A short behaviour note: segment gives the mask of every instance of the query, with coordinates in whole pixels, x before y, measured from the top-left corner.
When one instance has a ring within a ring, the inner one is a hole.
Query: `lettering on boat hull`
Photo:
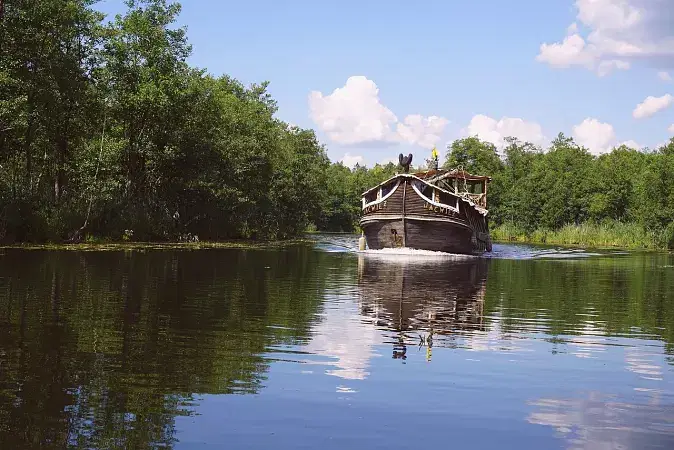
[[[384,210],[386,208],[387,202],[388,201],[384,201],[382,202],[374,205],[366,206],[363,210],[363,214],[367,214],[375,212]]]
[[[456,212],[452,209],[448,207],[443,207],[436,205],[434,205],[428,202],[425,202],[423,206],[424,209],[430,211],[440,214],[450,216],[454,216]]]

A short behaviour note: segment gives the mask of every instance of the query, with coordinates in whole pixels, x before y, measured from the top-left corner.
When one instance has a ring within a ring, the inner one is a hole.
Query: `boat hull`
[[[445,203],[439,203],[424,196],[418,188],[423,188],[418,179],[403,176],[384,198],[364,205],[360,226],[363,231],[368,249],[377,250],[391,248],[408,248],[460,254],[479,254],[492,249],[486,216],[463,198],[447,193],[443,194]]]
[[[475,246],[471,239],[472,230],[458,223],[438,220],[434,221],[406,218],[404,229],[402,219],[378,218],[373,218],[370,220],[361,222],[361,228],[363,229],[368,247],[375,250],[404,247],[416,249],[452,253],[467,254],[476,252]],[[405,238],[403,243],[403,228]]]

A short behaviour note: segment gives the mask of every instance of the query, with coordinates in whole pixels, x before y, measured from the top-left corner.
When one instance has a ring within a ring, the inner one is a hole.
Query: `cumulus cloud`
[[[603,123],[593,118],[586,118],[583,122],[573,127],[573,138],[578,144],[587,148],[592,154],[601,154],[609,151],[617,142],[613,126],[607,123]]]
[[[506,145],[504,138],[510,136],[516,137],[522,141],[532,143],[544,147],[548,145],[549,141],[544,134],[542,128],[538,123],[526,121],[520,118],[510,118],[506,117],[498,121],[486,115],[476,115],[461,133],[466,136],[477,136],[481,139],[493,143],[500,151]],[[641,145],[633,140],[618,142],[614,128],[611,124],[601,122],[594,118],[587,118],[582,122],[573,127],[572,136],[577,144],[586,148],[594,155],[610,152],[614,148],[623,145],[636,149],[642,149]]]
[[[515,137],[524,142],[530,142],[537,145],[543,145],[546,139],[544,135],[541,127],[538,123],[526,121],[520,118],[503,117],[502,119],[498,120],[482,114],[478,114],[472,118],[469,124],[461,133],[466,136],[477,136],[482,140],[490,142],[500,149],[505,146],[504,138],[509,137]]]
[[[674,124],[673,124],[668,127],[668,131],[673,134],[674,134]]]
[[[674,62],[674,11],[671,7],[671,0],[576,0],[577,20],[587,32],[584,38],[576,21],[567,28],[567,35],[561,42],[541,44],[537,60],[556,68],[583,67],[603,76],[615,70],[628,70],[634,61],[646,61],[658,67],[671,67]]]
[[[357,164],[361,165],[360,166],[364,165],[364,157],[360,155],[352,155],[348,153],[346,153],[341,160],[342,164],[347,167],[352,168]]]
[[[424,117],[420,115],[409,115],[405,117],[404,122],[397,125],[397,133],[401,140],[411,144],[426,148],[432,148],[440,140],[440,136],[449,122],[447,119],[436,116]]]
[[[392,163],[396,165],[400,163],[399,162],[398,158],[391,157],[383,159],[378,163],[381,165],[387,165],[390,163]]]
[[[316,91],[311,92],[309,96],[309,103],[310,117],[333,141],[344,144],[351,144],[394,140],[392,127],[397,121],[395,114],[381,103],[379,97],[379,90],[374,82],[362,76],[355,76],[348,79],[344,87],[335,89],[332,94],[325,96],[321,93]]]
[[[401,123],[393,112],[381,103],[378,86],[372,81],[363,76],[351,76],[343,87],[335,89],[329,96],[315,90],[309,94],[310,117],[319,128],[326,133],[332,141],[345,145],[362,144],[397,144],[402,143],[431,148],[440,140],[440,136],[449,122],[444,118],[436,116],[425,117],[420,115],[407,115]]]
[[[637,105],[632,114],[635,119],[639,119],[648,118],[665,109],[666,109],[674,104],[674,96],[667,94],[660,97],[649,96],[641,103]]]
[[[668,73],[670,72],[663,71],[659,71],[658,74],[659,79],[666,82],[671,82],[672,80],[672,76]]]
[[[627,141],[621,142],[617,145],[618,147],[623,145],[630,148],[639,150],[643,148],[643,146],[633,140],[629,140]]]
[[[640,144],[633,140],[619,142],[616,137],[614,127],[610,124],[601,122],[594,118],[586,118],[583,122],[573,127],[572,136],[576,143],[588,149],[592,154],[597,155],[610,152],[614,148],[624,145],[631,148],[638,149],[643,148]]]

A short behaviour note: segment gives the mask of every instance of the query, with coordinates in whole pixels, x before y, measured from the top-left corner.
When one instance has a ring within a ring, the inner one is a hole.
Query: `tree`
[[[474,174],[495,174],[499,172],[503,169],[503,164],[499,156],[495,145],[489,142],[483,141],[476,137],[469,137],[454,141],[448,147],[448,152],[443,167],[447,169],[453,169],[461,167],[468,172]]]

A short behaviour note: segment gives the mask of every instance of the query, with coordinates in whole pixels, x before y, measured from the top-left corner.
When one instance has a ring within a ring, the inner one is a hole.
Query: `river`
[[[413,448],[506,449],[674,449],[674,254],[569,250],[518,245],[494,245],[494,253],[480,258],[419,252],[356,252],[358,235],[318,235],[313,243],[278,249],[240,249],[97,251],[0,250],[0,449],[59,448],[409,449]]]

